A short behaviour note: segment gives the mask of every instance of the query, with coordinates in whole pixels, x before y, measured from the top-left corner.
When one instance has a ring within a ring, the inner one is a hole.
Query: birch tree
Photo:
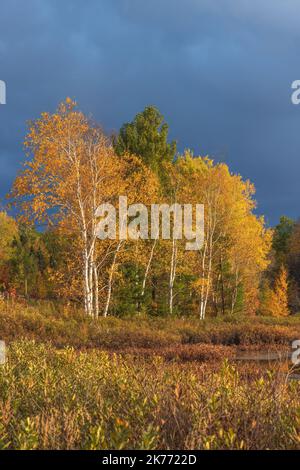
[[[197,252],[186,255],[193,266],[192,270],[196,278],[193,282],[192,286],[199,299],[199,316],[201,320],[205,319],[209,303],[216,303],[219,294],[221,301],[221,310],[223,314],[228,310],[233,312],[236,304],[239,286],[243,285],[247,293],[247,306],[250,312],[251,303],[255,306],[255,297],[258,291],[259,277],[268,264],[267,257],[270,247],[270,237],[264,226],[264,220],[254,215],[255,202],[253,198],[254,188],[248,181],[243,181],[239,175],[232,175],[225,164],[215,164],[210,158],[194,157],[187,151],[178,161],[178,169],[186,183],[182,197],[194,203],[203,203],[205,214],[204,245]],[[225,286],[224,272],[224,265],[228,266],[230,276],[226,281]],[[225,287],[230,293],[230,302],[225,299]]]
[[[145,169],[137,157],[126,156],[121,159],[116,155],[110,142],[98,126],[93,123],[82,113],[78,111],[74,102],[67,98],[54,114],[43,113],[40,118],[31,123],[25,142],[28,158],[24,169],[15,180],[11,194],[12,201],[19,207],[20,220],[43,223],[50,227],[59,226],[62,232],[78,239],[78,248],[80,252],[78,267],[81,271],[85,313],[93,318],[99,316],[99,273],[108,263],[112,263],[106,292],[108,297],[105,303],[104,316],[107,312],[110,300],[112,279],[117,256],[121,246],[117,240],[113,243],[109,242],[97,243],[97,221],[96,210],[99,205],[105,203],[116,203],[119,195],[129,193],[131,203],[140,191],[152,183],[150,170]]]

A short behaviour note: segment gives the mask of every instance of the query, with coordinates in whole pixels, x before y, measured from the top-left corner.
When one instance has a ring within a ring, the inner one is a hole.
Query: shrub
[[[221,366],[213,367],[189,363],[184,366],[158,357],[136,359],[128,353],[126,357],[101,351],[78,352],[72,348],[56,350],[48,345],[26,340],[10,343],[8,363],[0,368],[0,448],[5,449],[221,449],[299,449],[300,424],[299,401],[300,383],[286,382],[286,377],[274,371],[266,371],[249,376],[225,361]]]

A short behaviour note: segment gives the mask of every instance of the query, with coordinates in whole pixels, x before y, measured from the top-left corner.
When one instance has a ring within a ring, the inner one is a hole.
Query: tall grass
[[[226,362],[214,369],[206,365],[201,366],[191,363],[185,366],[156,357],[146,360],[134,358],[130,355],[122,356],[101,351],[78,352],[71,348],[59,350],[27,340],[10,343],[7,365],[0,367],[0,448],[7,449],[265,449],[300,449],[300,410],[299,403],[300,383],[288,383],[285,376],[274,372],[261,373],[257,375],[242,373]]]
[[[0,338],[9,341],[20,338],[34,339],[43,342],[51,341],[56,347],[72,346],[76,348],[96,348],[109,349],[114,351],[132,348],[157,349],[202,344],[228,346],[258,346],[273,345],[290,347],[292,340],[300,338],[300,317],[285,320],[283,324],[280,320],[256,317],[236,319],[208,320],[202,323],[198,319],[168,318],[164,319],[141,316],[133,318],[123,319],[108,317],[94,321],[84,317],[81,313],[64,307],[58,308],[47,304],[32,306],[4,303],[0,304]]]

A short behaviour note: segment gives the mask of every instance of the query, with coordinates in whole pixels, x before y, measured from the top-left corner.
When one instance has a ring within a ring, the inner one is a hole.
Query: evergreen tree
[[[121,128],[118,136],[115,138],[114,145],[116,153],[120,156],[126,153],[134,154],[142,158],[144,163],[157,173],[159,174],[163,163],[173,161],[176,153],[176,141],[168,142],[168,124],[164,122],[164,118],[156,107],[152,106],[147,106],[143,112],[137,114],[132,122],[124,124]]]
[[[272,246],[275,256],[275,266],[277,268],[283,264],[286,264],[289,248],[289,244],[295,225],[294,220],[285,216],[281,216],[279,224],[275,227],[274,232]]]

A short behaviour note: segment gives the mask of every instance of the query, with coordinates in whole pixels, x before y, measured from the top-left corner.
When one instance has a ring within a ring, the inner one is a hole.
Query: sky
[[[300,216],[299,202],[300,198],[300,107],[291,103],[291,83],[300,78],[300,0],[25,0],[0,0],[0,79],[7,83],[7,104],[0,106],[0,198],[7,193],[25,158],[23,144],[28,120],[37,119],[42,111],[54,112],[59,102],[68,96],[77,100],[80,108],[100,123],[107,132],[118,130],[123,123],[129,121],[148,104],[157,106],[170,126],[170,139],[177,139],[180,152],[190,147],[196,155],[209,155],[217,161],[228,163],[231,170],[252,181],[257,189],[258,214],[264,214],[268,224],[275,225],[282,214],[295,218]]]

